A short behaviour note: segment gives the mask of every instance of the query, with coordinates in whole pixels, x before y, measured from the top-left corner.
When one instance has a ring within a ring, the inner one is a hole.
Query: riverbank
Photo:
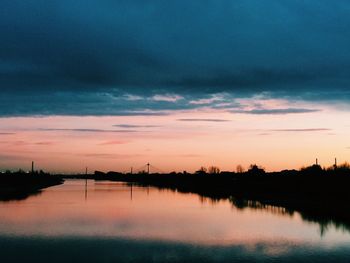
[[[61,184],[65,181],[61,177],[53,175],[45,174],[36,174],[18,173],[4,173],[0,175],[0,201],[22,200],[26,198],[31,195],[40,194],[41,190],[48,187]]]
[[[260,175],[230,173],[213,175],[207,174],[123,174],[111,172],[106,174],[105,173],[97,172],[89,178],[97,180],[107,180],[118,181],[135,184],[142,186],[151,186],[163,189],[168,189],[185,193],[193,193],[216,200],[227,199],[235,206],[243,209],[248,206],[258,209],[268,206],[274,206],[283,207],[286,214],[292,215],[295,210],[306,220],[320,223],[322,227],[327,227],[328,223],[338,225],[350,230],[350,196],[348,188],[350,184],[350,176],[346,175],[314,174],[302,174],[292,171],[283,173],[267,173]]]
[[[312,169],[300,171],[295,170],[270,173],[266,173],[261,170],[257,170],[253,173],[241,173],[223,172],[219,174],[198,173],[192,174],[185,173],[153,174],[142,173],[138,174],[124,174],[116,172],[105,173],[101,172],[84,175],[59,175],[37,174],[1,174],[0,181],[0,201],[23,199],[31,195],[40,193],[41,189],[62,183],[65,178],[119,181],[146,187],[150,186],[186,193],[192,193],[209,198],[214,201],[223,199],[228,200],[239,209],[249,207],[257,209],[265,209],[269,206],[284,208],[281,211],[287,215],[291,215],[298,211],[304,220],[315,222],[326,228],[328,224],[334,224],[345,228],[350,231],[350,195],[349,191],[350,175],[347,170],[328,171],[320,170],[317,166]]]

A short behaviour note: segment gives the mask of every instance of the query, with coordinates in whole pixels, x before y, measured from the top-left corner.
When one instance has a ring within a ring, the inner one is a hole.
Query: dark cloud
[[[21,140],[17,140],[15,141],[0,141],[0,144],[10,144],[16,146],[28,145],[31,143],[26,141]]]
[[[23,160],[27,160],[29,159],[23,156],[11,154],[0,154],[0,161],[6,161],[4,162],[11,161]]]
[[[161,126],[153,125],[143,125],[127,124],[117,124],[112,126],[115,127],[128,129],[132,128],[130,129],[137,128],[154,128],[159,127]]]
[[[323,0],[296,1],[224,0],[163,1],[159,0],[143,1],[77,0],[73,2],[66,0],[2,0],[0,18],[1,47],[0,52],[0,116],[57,115],[140,115],[151,116],[165,110],[192,109],[199,105],[189,105],[189,101],[204,98],[211,94],[225,93],[235,97],[249,97],[267,92],[270,96],[315,101],[348,101],[350,97],[350,32],[348,28],[350,21],[350,3],[346,0],[333,1]],[[164,101],[144,99],[171,94],[182,96],[184,100]],[[142,97],[141,101],[115,99],[126,94]]]
[[[126,141],[114,140],[112,141],[106,141],[99,144],[97,144],[103,146],[108,145],[117,145],[124,144],[128,143]]]
[[[51,141],[43,141],[34,143],[36,145],[48,146],[49,145],[54,145],[55,143]]]
[[[55,143],[51,141],[44,141],[34,142],[19,140],[16,141],[0,141],[0,144],[10,144],[14,146],[32,145],[39,145],[45,146],[52,145]]]
[[[144,155],[136,154],[132,155],[128,154],[118,154],[100,153],[90,153],[86,154],[82,154],[81,156],[86,157],[96,158],[105,159],[127,159],[131,158],[140,157]]]
[[[180,118],[182,119],[177,119],[177,121],[188,122],[228,122],[231,120],[223,119],[216,119],[200,118]]]
[[[231,112],[236,113],[245,114],[264,115],[281,115],[290,114],[307,113],[311,113],[321,111],[317,109],[293,108],[286,108],[284,109],[264,109],[244,110],[235,110]]]
[[[263,132],[265,133],[260,133],[257,135],[262,136],[272,135],[269,133]]]
[[[300,128],[296,129],[274,129],[269,131],[278,132],[316,132],[331,131],[331,129],[325,128]]]
[[[118,130],[100,129],[85,129],[79,128],[75,129],[61,128],[40,128],[39,131],[63,131],[78,132],[97,133],[130,133],[139,132],[136,130]]]

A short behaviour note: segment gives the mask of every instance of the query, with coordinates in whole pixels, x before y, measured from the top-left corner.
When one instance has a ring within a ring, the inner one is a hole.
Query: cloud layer
[[[315,101],[347,101],[350,97],[350,60],[349,1],[343,0],[332,2],[325,0],[295,1],[224,0],[164,1],[109,1],[77,0],[73,2],[66,0],[27,0],[3,0],[0,12],[1,47],[0,52],[0,116],[51,115],[146,115],[163,114],[167,111],[198,108],[203,106],[216,107],[220,99],[215,101],[212,96],[216,94],[225,94],[224,99],[250,97],[263,93],[275,98],[288,98]],[[304,109],[296,109],[297,114]]]

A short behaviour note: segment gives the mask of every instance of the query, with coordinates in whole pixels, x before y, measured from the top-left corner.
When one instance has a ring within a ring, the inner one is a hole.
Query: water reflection
[[[102,182],[69,180],[63,185],[48,188],[39,196],[31,196],[25,200],[12,202],[0,202],[0,252],[6,263],[11,261],[9,255],[17,249],[25,252],[15,256],[17,260],[25,257],[36,260],[38,248],[45,247],[45,255],[41,256],[42,261],[51,253],[57,261],[67,260],[66,256],[95,263],[102,254],[105,261],[119,260],[124,261],[184,261],[210,261],[255,260],[280,259],[299,260],[311,255],[313,259],[323,260],[328,257],[336,257],[340,260],[349,255],[350,247],[350,235],[334,225],[328,225],[326,234],[320,238],[319,225],[312,221],[306,221],[299,213],[282,208],[275,207],[256,202],[233,199],[227,200],[217,200],[205,198],[194,194],[184,194],[174,191],[156,189],[151,187],[145,188],[113,182]]]
[[[42,192],[42,190],[22,190],[21,188],[21,190],[17,192],[13,192],[4,194],[0,194],[0,202],[7,202],[24,200],[31,196],[40,195]]]
[[[232,204],[237,208],[242,210],[247,208],[259,210],[266,211],[272,214],[280,215],[285,216],[293,216],[297,211],[283,207],[279,207],[263,203],[259,201],[248,200],[238,199],[234,197],[230,197],[229,199]],[[313,222],[319,224],[319,231],[320,237],[324,237],[329,229],[335,228],[340,230],[344,232],[350,232],[350,226],[348,223],[340,222],[328,217],[321,216],[312,216],[307,213],[303,212],[299,212],[300,217],[307,222]]]
[[[89,180],[85,179],[85,199],[87,202],[87,196],[88,190],[87,185],[88,187],[88,181]]]
[[[234,197],[230,197],[229,199],[232,204],[237,208],[239,209],[243,209],[248,207],[252,209],[258,209],[267,211],[270,213],[278,215],[282,215],[293,216],[294,212],[294,211],[288,209],[283,207],[279,207],[266,204],[264,204],[258,201],[248,200],[238,199]]]

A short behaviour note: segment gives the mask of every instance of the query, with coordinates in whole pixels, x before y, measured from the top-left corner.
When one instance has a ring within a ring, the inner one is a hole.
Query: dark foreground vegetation
[[[58,176],[52,175],[42,172],[38,172],[26,173],[22,171],[14,172],[8,171],[0,174],[0,201],[21,200],[26,198],[31,195],[39,194],[43,188],[49,187],[63,183],[63,179]]]
[[[239,208],[252,207],[258,209],[265,209],[277,206],[284,208],[279,210],[273,209],[272,210],[281,212],[287,215],[291,215],[296,211],[300,213],[304,220],[312,221],[320,223],[322,233],[329,223],[350,230],[350,166],[345,164],[338,167],[334,166],[328,169],[322,169],[318,164],[298,170],[286,170],[279,172],[267,173],[256,165],[252,165],[248,171],[239,173],[225,172],[208,173],[202,169],[193,174],[185,173],[155,174],[142,173],[136,174],[125,174],[114,172],[105,173],[97,172],[89,177],[98,180],[111,180],[127,182],[143,186],[154,186],[163,189],[167,189],[187,193],[193,193],[216,200],[227,199]]]

